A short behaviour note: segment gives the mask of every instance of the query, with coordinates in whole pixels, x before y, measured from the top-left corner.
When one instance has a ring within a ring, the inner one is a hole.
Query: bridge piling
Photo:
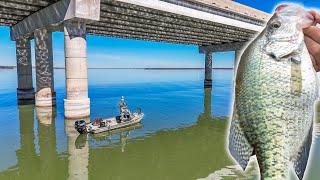
[[[209,52],[205,52],[205,72],[204,87],[207,88],[211,88],[212,86],[212,51],[207,51]]]
[[[66,77],[66,98],[64,101],[64,110],[65,118],[70,119],[89,117],[90,115],[90,100],[88,97],[88,91],[87,68],[87,64],[86,41],[86,25],[84,22],[69,20],[64,23],[64,29],[65,51],[65,61],[66,67],[65,71]]]
[[[34,101],[34,92],[32,76],[32,72],[31,53],[30,41],[29,37],[24,37],[16,40],[16,51],[17,69],[17,73],[18,85],[17,92],[18,104],[21,104],[22,101]]]
[[[53,66],[52,37],[52,33],[46,29],[39,29],[34,32],[35,44],[35,48],[36,70],[36,85],[37,89],[35,99],[37,107],[46,107],[55,106],[56,102],[56,95],[54,91],[54,85]]]

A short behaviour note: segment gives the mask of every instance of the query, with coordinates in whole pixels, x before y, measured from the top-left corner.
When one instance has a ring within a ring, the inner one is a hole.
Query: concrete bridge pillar
[[[69,20],[64,23],[64,29],[65,51],[65,61],[66,67],[65,71],[66,77],[66,98],[64,101],[64,112],[65,118],[70,119],[89,117],[90,115],[90,100],[88,97],[88,91],[87,68],[86,37],[86,25],[84,22]]]
[[[24,37],[26,38],[21,38],[16,40],[16,49],[17,69],[18,86],[17,90],[18,104],[22,104],[19,102],[23,101],[28,100],[34,100],[34,92],[32,76],[32,71],[31,54],[30,41],[29,37]]]
[[[34,31],[35,47],[36,70],[36,85],[37,89],[35,98],[37,107],[45,107],[54,106],[56,103],[56,95],[54,91],[54,85],[53,66],[52,37],[52,33],[46,29],[39,29]]]
[[[210,87],[212,87],[212,53],[211,51],[207,51],[206,53],[205,51],[205,73],[204,86],[205,88]]]

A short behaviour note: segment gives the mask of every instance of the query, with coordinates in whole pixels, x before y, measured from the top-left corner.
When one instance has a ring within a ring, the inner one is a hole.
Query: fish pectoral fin
[[[229,152],[242,168],[244,170],[246,169],[248,162],[250,158],[254,153],[253,151],[254,149],[249,143],[244,135],[244,134],[240,126],[238,118],[238,116],[235,111],[232,119],[230,127],[229,138],[229,142],[228,149],[229,147]]]
[[[310,128],[307,138],[305,140],[304,144],[301,148],[296,158],[293,162],[294,167],[296,175],[297,175],[300,180],[302,180],[304,175],[304,174],[307,164],[309,156],[310,149],[312,141],[313,124]]]

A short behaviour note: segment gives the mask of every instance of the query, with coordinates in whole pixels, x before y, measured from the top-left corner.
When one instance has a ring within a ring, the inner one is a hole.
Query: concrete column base
[[[46,88],[44,89],[42,90],[41,90],[35,94],[35,103],[37,107],[48,107],[55,106],[56,104],[56,94],[55,92],[51,92],[51,88]],[[48,89],[47,91],[49,91],[47,92],[43,92],[47,90],[45,90],[45,89]]]
[[[207,88],[211,88],[212,86],[212,80],[204,80],[204,87]]]
[[[65,118],[70,119],[76,119],[85,118],[90,116],[90,99],[88,98],[85,99],[75,100],[64,99],[64,114]]]
[[[28,89],[21,89],[17,88],[17,94],[18,100],[34,100],[35,97],[34,88]]]

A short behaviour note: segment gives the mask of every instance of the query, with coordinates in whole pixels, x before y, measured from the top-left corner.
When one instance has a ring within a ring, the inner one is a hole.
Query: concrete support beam
[[[42,30],[37,30],[34,32],[35,44],[36,71],[36,85],[37,89],[36,94],[36,106],[39,107],[47,107],[54,106],[56,103],[56,95],[54,91],[54,81],[53,66],[52,37],[52,33],[46,29],[40,29]]]
[[[209,51],[205,53],[205,72],[204,87],[207,88],[207,87],[211,88],[212,86],[212,52]]]
[[[33,33],[37,29],[41,29],[45,28],[48,29],[52,27],[57,26],[61,24],[66,20],[73,19],[77,19],[83,21],[89,22],[94,21],[98,21],[100,17],[100,0],[61,0],[49,6],[38,11],[38,9],[34,9],[35,13],[32,14],[12,27],[11,30],[11,39],[14,40],[28,33]],[[25,9],[22,7],[30,8],[27,4],[23,6],[21,6],[20,10]],[[10,4],[9,2],[4,4]]]
[[[230,51],[241,50],[244,46],[245,48],[245,46],[247,42],[234,42],[232,43],[225,43],[216,45],[206,46],[200,46],[199,49],[199,53],[204,53],[209,51],[214,52],[223,52]]]
[[[69,20],[64,23],[64,29],[65,51],[65,61],[66,67],[65,71],[66,77],[66,98],[64,101],[64,114],[67,119],[82,118],[90,116],[90,100],[88,97],[88,91],[87,68],[86,37],[86,24],[82,22]]]
[[[30,39],[27,37],[23,38],[21,38],[16,40],[16,52],[17,66],[17,70],[18,86],[17,91],[18,103],[21,104],[20,102],[26,100],[34,100],[34,92],[32,76],[32,71],[31,54]]]

